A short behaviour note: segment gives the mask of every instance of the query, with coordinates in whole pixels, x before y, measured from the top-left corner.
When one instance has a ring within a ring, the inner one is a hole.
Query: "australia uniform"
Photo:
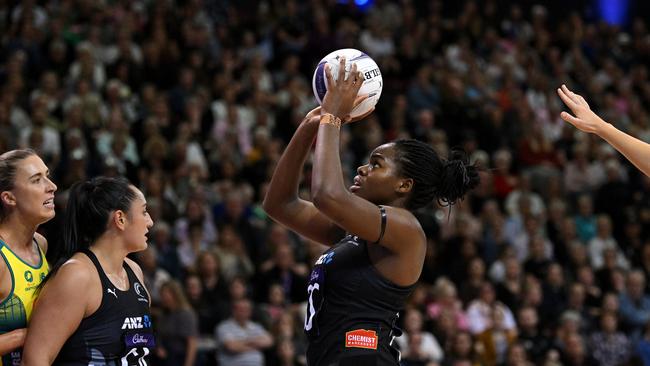
[[[309,296],[304,328],[309,340],[307,358],[309,366],[354,366],[399,365],[399,353],[392,345],[393,338],[402,334],[396,326],[398,312],[403,309],[404,303],[414,286],[399,286],[384,278],[372,264],[368,254],[368,242],[352,235],[348,235],[324,253],[317,261],[311,273],[308,289]],[[384,231],[386,215],[382,206],[382,236]]]
[[[49,267],[44,254],[34,239],[34,244],[38,249],[40,256],[38,266],[32,266],[24,261],[11,251],[11,250],[4,242],[0,240],[0,256],[4,261],[9,270],[12,282],[12,288],[9,294],[4,300],[0,299],[0,335],[17,329],[26,328],[30,318],[35,298],[35,291],[38,286],[46,276],[49,271]],[[0,357],[0,366],[11,366],[20,364],[22,357],[22,350],[18,349]]]
[[[149,298],[143,285],[138,279],[128,264],[122,264],[127,273],[129,284],[129,289],[125,291],[117,289],[110,281],[103,270],[96,257],[90,250],[82,252],[89,257],[94,264],[101,280],[103,296],[99,307],[96,312],[82,320],[77,329],[64,344],[53,365],[68,366],[88,366],[92,365],[111,366],[145,366],[150,365],[150,355],[155,345],[149,308]]]

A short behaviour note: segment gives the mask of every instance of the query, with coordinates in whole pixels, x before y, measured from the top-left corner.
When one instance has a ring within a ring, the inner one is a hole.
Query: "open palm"
[[[592,111],[584,98],[568,89],[565,84],[562,87],[557,89],[557,93],[565,104],[570,108],[574,115],[568,113],[563,111],[560,116],[565,121],[570,123],[582,131],[590,133],[597,133],[598,129],[606,123]]]

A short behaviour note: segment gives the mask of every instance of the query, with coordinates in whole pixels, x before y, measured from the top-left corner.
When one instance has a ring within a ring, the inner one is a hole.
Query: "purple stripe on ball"
[[[351,61],[357,61],[361,59],[368,58],[370,57],[367,54],[363,53],[362,54],[350,60]]]
[[[314,91],[317,96],[318,102],[320,105],[324,98],[327,91],[326,80],[325,76],[324,67],[327,62],[323,60],[318,66],[315,74]]]

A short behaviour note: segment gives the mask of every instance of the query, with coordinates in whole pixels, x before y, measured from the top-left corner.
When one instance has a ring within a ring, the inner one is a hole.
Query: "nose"
[[[357,173],[362,176],[365,176],[367,172],[367,165],[362,165],[357,168]]]
[[[48,187],[48,192],[56,192],[58,188],[57,186],[50,178],[46,177],[47,180],[49,184]]]

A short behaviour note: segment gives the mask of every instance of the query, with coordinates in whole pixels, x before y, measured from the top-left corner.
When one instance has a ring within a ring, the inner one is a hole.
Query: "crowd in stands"
[[[369,54],[380,66],[385,86],[376,110],[368,119],[343,128],[341,154],[344,172],[350,183],[357,167],[367,161],[370,148],[398,138],[413,137],[430,143],[442,157],[458,146],[481,168],[481,186],[452,209],[435,202],[417,214],[429,238],[424,272],[400,319],[405,333],[398,340],[404,366],[425,365],[650,365],[650,181],[599,138],[580,132],[560,119],[561,103],[554,90],[564,83],[584,96],[596,112],[621,129],[650,143],[650,37],[647,11],[632,11],[625,26],[614,26],[595,17],[592,2],[374,0],[365,9],[348,0],[68,0],[50,1],[20,0],[0,7],[0,151],[31,146],[46,161],[58,186],[56,218],[41,228],[52,244],[58,241],[68,187],[74,182],[98,175],[126,176],[144,192],[153,221],[149,249],[137,255],[153,300],[158,345],[155,365],[304,365],[306,340],[302,330],[309,270],[325,247],[306,240],[268,219],[260,206],[274,166],[303,116],[316,105],[310,84],[314,68],[321,57],[338,48],[357,48]],[[310,168],[307,164],[300,194],[309,199]]]

